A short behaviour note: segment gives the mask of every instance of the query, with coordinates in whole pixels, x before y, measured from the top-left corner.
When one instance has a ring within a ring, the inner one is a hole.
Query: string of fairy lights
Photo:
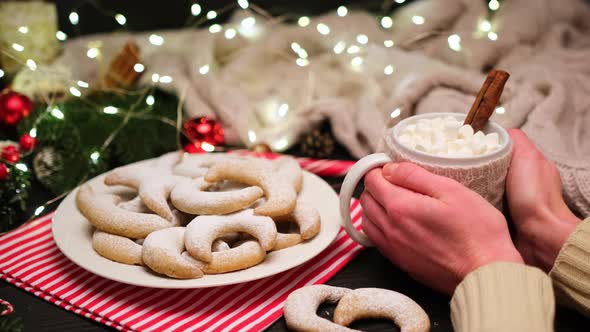
[[[208,10],[196,2],[189,4],[187,26],[206,26],[210,34],[222,34],[225,39],[231,40],[239,36],[248,39],[255,39],[264,32],[264,28],[256,19],[256,15],[271,17],[268,13],[246,0],[237,0],[233,5],[218,9]],[[350,65],[353,70],[360,71],[365,60],[363,56],[365,47],[370,43],[377,43],[364,34],[357,34],[354,43],[347,43],[343,41],[335,41],[332,50],[335,55],[346,55],[350,57]],[[329,36],[333,31],[329,25],[314,18],[306,16],[291,18],[301,28],[313,27],[322,36]],[[304,45],[297,41],[293,41],[289,44],[295,57],[294,64],[300,67],[308,67],[312,61]],[[479,19],[476,33],[495,42],[499,37],[488,15]],[[111,17],[120,27],[126,27],[128,21],[124,13],[102,8],[97,1],[83,2],[80,6],[89,3],[104,15]],[[90,83],[75,79],[70,82],[68,90],[73,97],[85,100],[84,94],[92,89]],[[237,23],[233,22],[226,24],[215,23],[219,15],[235,9],[244,11],[243,18]],[[101,60],[102,41],[94,41],[87,44],[86,56],[91,59]],[[2,48],[2,53],[14,59],[20,59],[19,54],[25,51],[25,45],[15,42],[9,44],[9,48]],[[154,106],[155,98],[152,92],[155,87],[151,86],[138,92],[140,100],[149,107]],[[96,111],[111,115],[122,113],[126,116],[140,116],[113,106],[97,106]],[[273,116],[278,119],[285,118],[290,109],[287,103],[275,103],[272,107]],[[55,104],[53,100],[48,98],[46,115],[62,120],[65,115]],[[460,32],[448,35],[447,42],[450,49],[457,52],[462,50]],[[390,15],[376,16],[376,23],[384,30],[392,29],[396,23]],[[174,77],[163,73],[152,73],[151,82],[167,84],[174,82]],[[149,43],[155,47],[163,46],[166,42],[165,37],[155,32],[146,37]],[[77,6],[68,15],[68,22],[76,28],[84,18],[78,12]],[[107,148],[114,136],[110,135],[100,150],[90,154],[88,162],[97,163],[101,157],[101,151]],[[63,194],[37,207],[34,212],[32,218],[39,216],[47,207],[68,193]],[[33,71],[38,70],[39,66],[33,59],[21,60],[22,65]],[[491,14],[499,9],[501,5],[500,0],[491,0],[486,2]],[[214,64],[206,63],[199,66],[198,71],[200,75],[208,75]],[[424,25],[428,19],[420,15],[412,15],[411,22],[416,25]],[[347,6],[342,5],[336,8],[336,15],[342,18],[350,14]],[[66,42],[70,36],[59,29],[54,36],[60,42]],[[401,42],[390,39],[377,41],[387,48],[393,47]],[[394,63],[383,66],[383,74],[389,76],[395,73]],[[132,68],[138,73],[142,73],[147,69],[144,63],[136,63]],[[257,141],[256,130],[249,130],[247,137],[251,144]],[[29,26],[18,26],[17,32],[24,35],[31,33]],[[401,115],[400,107],[390,113],[391,119]],[[29,133],[33,138],[39,135],[34,124]],[[382,7],[391,11],[391,0],[385,0]],[[273,147],[280,148],[287,145],[285,141],[277,141]],[[170,123],[170,119],[159,119],[174,126],[180,131],[177,123]],[[28,170],[26,164],[20,163],[16,166],[23,170]],[[498,107],[495,111],[499,114],[505,113],[504,107]],[[393,0],[397,5],[402,4],[407,0]],[[212,146],[204,146],[205,151],[216,149]],[[0,79],[6,73],[0,68]]]

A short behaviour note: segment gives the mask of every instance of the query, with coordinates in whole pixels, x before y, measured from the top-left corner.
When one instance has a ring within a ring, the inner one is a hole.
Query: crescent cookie
[[[104,181],[105,184],[110,186],[115,185],[121,185],[133,188],[137,190],[142,201],[147,207],[162,217],[177,225],[181,224],[183,220],[179,220],[178,215],[174,214],[168,203],[168,199],[172,190],[176,184],[182,182],[183,178],[168,173],[164,168],[160,168],[131,165],[117,168],[108,173]]]
[[[360,288],[348,293],[341,298],[335,310],[333,319],[335,323],[346,326],[358,319],[375,318],[384,318],[393,320],[400,328],[402,332],[426,332],[430,330],[430,323],[428,315],[418,304],[408,297],[404,295],[390,290],[374,288]]]
[[[179,163],[174,166],[172,170],[173,173],[179,175],[191,178],[196,178],[205,176],[209,168],[216,162],[224,162],[228,160],[236,160],[243,159],[243,157],[224,154],[212,153],[206,154],[185,154]]]
[[[326,319],[319,317],[316,313],[318,308],[321,303],[328,302],[334,303],[340,300],[342,297],[351,292],[350,289],[325,285],[313,285],[297,289],[289,295],[284,306],[283,311],[288,328],[298,331],[327,331],[348,332],[357,331],[334,323]]]
[[[273,172],[273,167],[263,160],[250,159],[230,160],[214,164],[208,171],[204,179],[209,182],[217,182],[223,180],[230,180],[247,184],[259,186],[265,193],[266,201],[255,208],[254,213],[258,215],[271,216],[278,216],[287,214],[291,212],[295,206],[297,194],[289,180]]]
[[[143,263],[156,272],[172,277],[180,279],[200,278],[204,275],[200,268],[200,264],[182,257],[182,253],[184,250],[184,243],[185,227],[174,227],[156,231],[148,235],[143,243],[142,257]]]
[[[298,244],[302,242],[303,242],[303,240],[300,234],[282,233],[277,233],[276,241],[275,246],[271,250],[275,251],[287,248]]]
[[[186,213],[198,215],[216,215],[232,213],[246,208],[251,205],[258,199],[263,196],[263,191],[259,187],[253,186],[231,191],[215,192],[211,192],[203,191],[213,185],[202,178],[198,178],[176,184],[170,195],[171,202],[176,208]]]
[[[305,240],[315,237],[319,233],[321,226],[319,212],[313,207],[306,204],[302,199],[298,199],[295,207],[293,211],[283,216],[274,217],[273,219],[277,222],[295,222],[299,227],[301,238]]]
[[[212,255],[212,260],[208,263],[204,263],[196,260],[187,252],[182,253],[184,258],[193,260],[195,263],[200,264],[202,270],[207,274],[217,274],[230,272],[245,269],[258,264],[264,260],[266,256],[266,252],[256,240],[248,240],[238,244],[236,247],[223,250],[214,251]],[[215,250],[215,242],[214,244],[214,250]]]
[[[282,157],[272,161],[275,165],[277,171],[281,177],[287,178],[293,186],[296,192],[300,192],[303,182],[303,174],[300,166],[298,162],[294,158],[288,157]]]
[[[95,230],[92,239],[92,245],[94,249],[99,255],[116,262],[131,265],[142,265],[142,246],[128,238],[103,232],[99,230]]]
[[[76,196],[76,204],[81,213],[87,218],[90,223],[98,229],[108,233],[135,239],[145,238],[150,233],[160,229],[168,228],[173,226],[169,221],[155,214],[141,213],[129,211],[117,206],[121,199],[119,196],[105,193],[97,193],[88,185],[84,185],[79,190]]]
[[[221,216],[209,216],[203,215],[197,217],[187,225],[185,240],[186,248],[190,255],[199,260],[208,263],[212,262],[212,253],[211,249],[213,241],[228,233],[242,232],[247,233],[255,237],[265,251],[271,250],[274,246],[276,241],[277,232],[275,224],[271,218],[262,216],[255,216],[252,209],[248,209],[237,213]]]

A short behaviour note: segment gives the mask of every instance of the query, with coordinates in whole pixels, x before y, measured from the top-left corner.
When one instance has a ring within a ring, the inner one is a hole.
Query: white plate
[[[70,193],[58,207],[53,217],[52,230],[55,241],[60,250],[72,261],[83,268],[102,277],[129,284],[148,287],[163,288],[201,288],[237,284],[274,275],[302,264],[319,254],[330,245],[337,235],[341,226],[338,197],[334,191],[325,181],[313,174],[304,171],[303,186],[300,195],[320,212],[321,218],[321,230],[316,237],[296,246],[269,253],[263,262],[253,267],[243,270],[229,273],[214,275],[206,275],[199,279],[179,280],[156,274],[144,267],[127,265],[111,261],[99,255],[93,250],[91,242],[93,228],[81,214],[76,207],[75,200],[77,189]],[[96,190],[111,190],[103,184],[104,174],[89,181]]]

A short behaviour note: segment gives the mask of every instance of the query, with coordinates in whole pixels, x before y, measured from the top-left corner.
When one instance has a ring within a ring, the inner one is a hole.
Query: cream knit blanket
[[[257,17],[255,26],[241,20],[251,14],[241,10],[221,32],[213,34],[206,30],[185,30],[90,36],[69,41],[58,63],[66,64],[80,80],[94,81],[101,66],[85,56],[89,41],[102,40],[103,63],[130,38],[139,44],[147,70],[142,79],[149,84],[154,73],[171,76],[174,82],[158,84],[185,97],[185,107],[189,116],[207,115],[219,118],[225,125],[228,142],[236,144],[269,143],[278,149],[286,148],[315,123],[329,117],[336,137],[353,155],[360,157],[377,150],[383,131],[409,115],[430,112],[467,112],[490,67],[507,70],[511,75],[501,100],[503,109],[492,118],[506,127],[519,127],[526,131],[548,157],[558,165],[563,178],[565,194],[569,204],[584,215],[590,214],[590,64],[590,9],[581,0],[506,0],[489,20],[490,26],[481,26],[488,13],[484,2],[469,0],[421,0],[403,7],[394,14],[392,29],[381,29],[375,17],[361,12],[351,12],[346,16],[329,15],[312,18],[310,25],[303,28]],[[162,46],[153,46],[147,39],[154,32],[165,38]],[[236,37],[228,40],[223,32],[233,26],[238,32]],[[299,59],[302,68],[296,64],[297,54],[305,58],[297,46],[305,50],[309,64]],[[319,22],[330,28],[327,36],[318,32]]]

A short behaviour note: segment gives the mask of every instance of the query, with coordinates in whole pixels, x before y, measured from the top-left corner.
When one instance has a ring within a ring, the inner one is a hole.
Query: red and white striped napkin
[[[355,161],[343,160],[319,159],[296,157],[294,157],[299,163],[302,168],[319,176],[336,177],[345,176],[349,169],[354,165]],[[248,150],[233,150],[228,152],[231,153],[252,156],[268,159],[275,159],[283,155],[268,152],[270,153],[259,153]]]
[[[54,243],[51,231],[51,216],[44,216],[0,237],[0,278],[62,308],[123,331],[259,331],[269,326],[282,315],[282,308],[287,296],[294,290],[307,285],[324,283],[349,262],[363,248],[351,240],[342,229],[333,243],[323,252],[305,264],[274,276],[246,283],[215,288],[176,290],[147,288],[128,285],[100,277],[82,269],[65,257]],[[356,199],[351,205],[352,220],[356,226],[360,227],[361,208]]]

